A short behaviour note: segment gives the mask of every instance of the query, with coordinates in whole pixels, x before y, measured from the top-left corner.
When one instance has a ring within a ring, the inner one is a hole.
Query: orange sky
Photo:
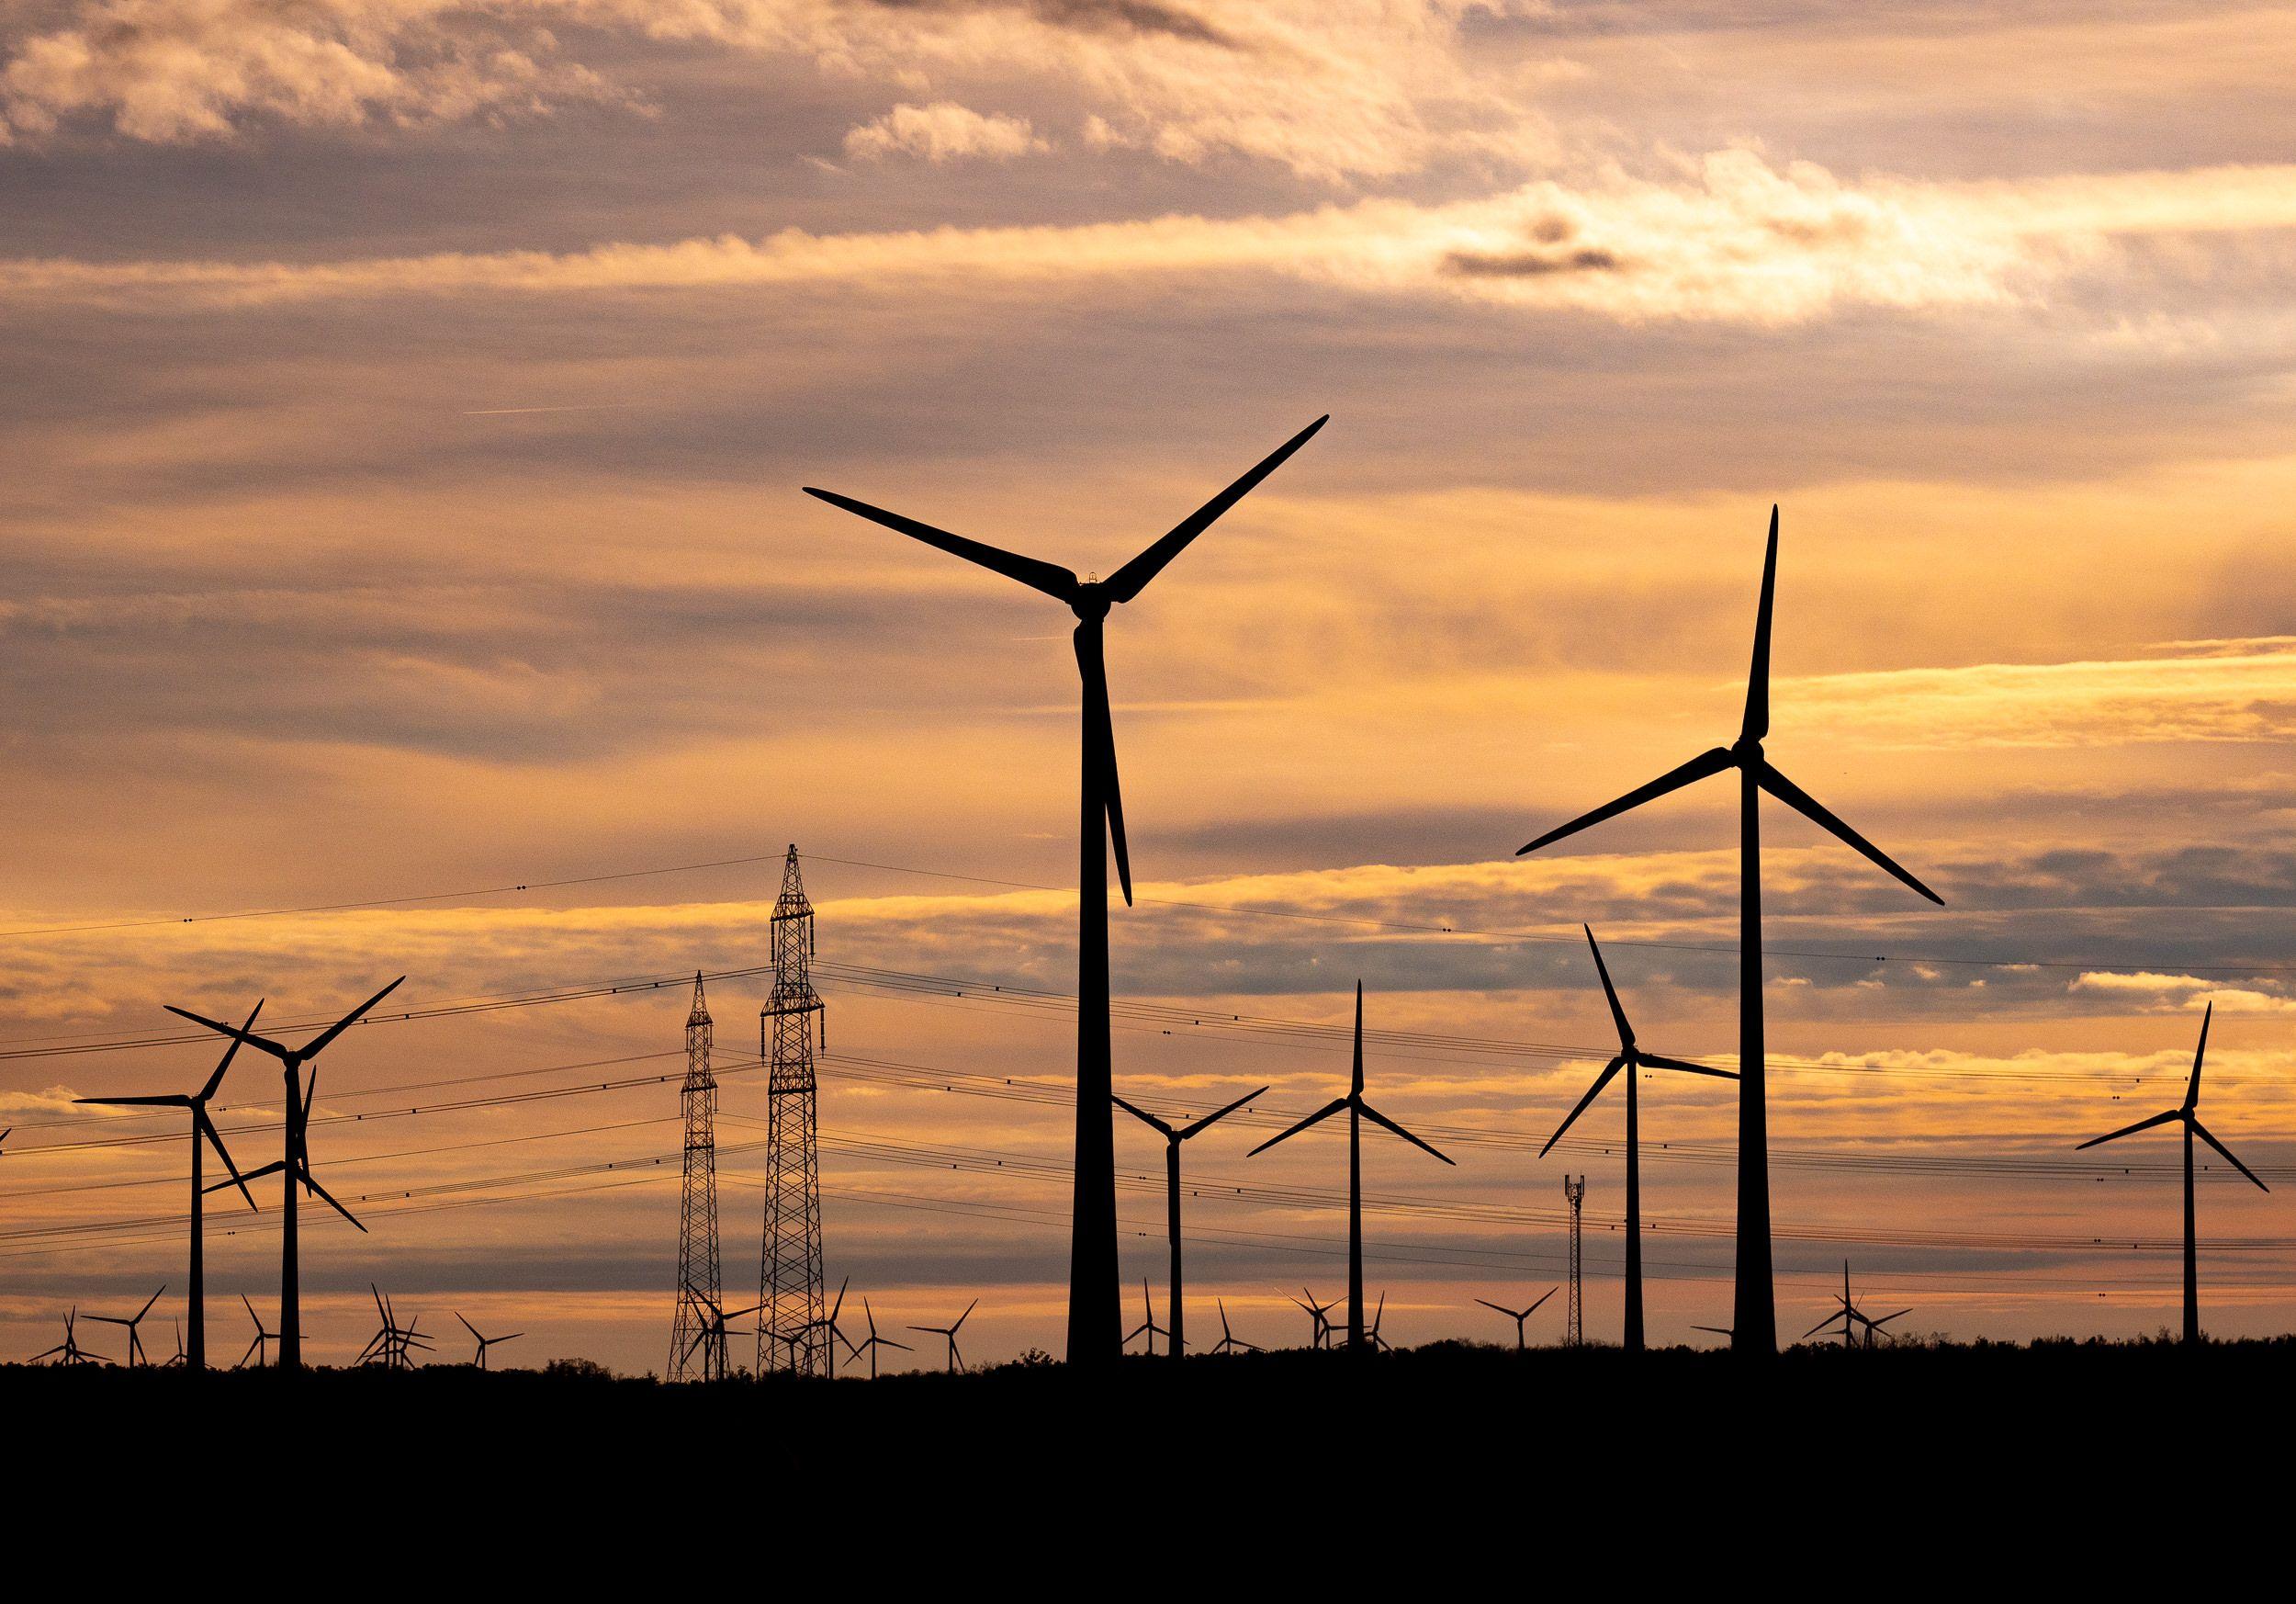
[[[2288,736],[2296,726],[2287,243],[2296,213],[2286,13],[2191,6],[2038,6],[1999,24],[1956,6],[1361,4],[532,0],[38,0],[0,21],[0,319],[19,379],[0,395],[0,640],[12,845],[0,910],[0,1359],[49,1347],[64,1307],[181,1306],[180,1145],[78,1146],[172,1124],[83,1125],[72,1096],[188,1088],[214,1061],[204,1045],[41,1056],[66,1044],[165,1033],[162,1004],[316,1020],[404,971],[406,1005],[761,964],[782,844],[808,852],[832,1026],[821,1101],[827,1263],[893,1327],[981,1304],[969,1356],[1058,1346],[1071,1025],[1057,1011],[889,992],[865,968],[1073,989],[1073,878],[1075,678],[1058,607],[796,494],[817,483],[1103,574],[1316,414],[1334,423],[1110,624],[1109,652],[1140,905],[1111,922],[1120,1000],[1333,1024],[1361,976],[1372,1028],[1498,1045],[1372,1044],[1374,1100],[1453,1139],[1454,1171],[1395,1143],[1367,1147],[1372,1252],[1391,1339],[1506,1335],[1487,1310],[1557,1280],[1564,1169],[1590,1177],[1590,1332],[1616,1332],[1621,1110],[1607,1101],[1536,1159],[1608,1048],[1579,921],[1595,924],[1647,1044],[1722,1060],[1735,1043],[1734,940],[1729,798],[1713,785],[1522,863],[1514,846],[1733,730],[1769,504],[1784,505],[1773,756],[1948,898],[1931,910],[1787,814],[1769,823],[1773,944],[1769,973],[1782,1330],[1819,1319],[1841,1258],[1917,1330],[2146,1332],[2176,1318],[2174,1137],[2147,1135],[2082,1169],[2071,1143],[2171,1104],[2212,997],[2208,1122],[2270,1181],[2290,1174]],[[356,1352],[370,1279],[433,1325],[523,1326],[516,1359],[662,1365],[676,1266],[671,1085],[377,1119],[476,1076],[453,1100],[676,1072],[686,991],[360,1027],[325,1059],[317,1163],[376,1230],[315,1229],[305,1255],[315,1356]],[[1318,1136],[1247,1162],[1244,1127],[1190,1145],[1193,1320],[1222,1296],[1244,1336],[1297,1339],[1288,1292],[1344,1283],[1341,1146]],[[1730,1093],[1649,1083],[1645,1239],[1654,1339],[1728,1319]],[[1117,1032],[1119,1090],[1199,1113],[1266,1082],[1266,1119],[1320,1105],[1345,1075],[1344,1043],[1153,1021]],[[2201,1189],[2204,1319],[2224,1335],[2290,1327],[2296,1253],[2280,1199],[2212,1174]],[[762,1088],[737,1068],[724,1095],[726,1283],[755,1284]],[[271,1205],[209,1256],[216,1349],[276,1289]],[[535,891],[225,922],[131,921],[476,889],[737,858],[762,861]],[[244,1162],[276,1156],[276,1087],[243,1064],[226,1088]],[[1163,1280],[1154,1188],[1120,1192],[1126,1275]],[[760,977],[712,985],[723,1059],[754,1056]],[[1154,1179],[1154,1143],[1120,1127],[1119,1158]]]

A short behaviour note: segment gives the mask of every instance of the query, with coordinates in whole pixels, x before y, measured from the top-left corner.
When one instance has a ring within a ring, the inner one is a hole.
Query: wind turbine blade
[[[234,1179],[210,1184],[202,1190],[206,1192],[215,1192],[239,1183],[243,1191],[245,1182],[283,1171],[287,1168],[284,1160],[268,1163]]]
[[[2261,1190],[2269,1191],[2263,1181],[2195,1118],[2189,1122],[2192,1131]]]
[[[1515,1312],[1490,1301],[1479,1297],[1474,1300],[1481,1305],[1504,1315],[1511,1318],[1515,1317]]]
[[[959,1317],[950,1329],[950,1333],[953,1339],[954,1334],[962,1326],[977,1306],[979,1299],[975,1298],[968,1305],[966,1310]]]
[[[140,1311],[133,1323],[140,1322],[141,1318],[148,1315],[152,1307],[156,1302],[159,1296],[163,1294],[166,1289],[164,1283],[147,1302]]]
[[[1751,742],[1764,739],[1770,724],[1769,688],[1772,632],[1779,525],[1778,507],[1773,506],[1744,716],[1740,739]]]
[[[300,1049],[300,1056],[308,1058],[317,1055],[343,1031],[355,1022],[377,1003],[403,982],[405,977],[401,976],[386,986],[353,1011],[340,1019],[319,1037]]]
[[[345,1207],[311,1176],[306,1166],[299,1176],[306,1188],[322,1200],[364,1234],[367,1234],[367,1228]]]
[[[1081,622],[1074,635],[1074,647],[1083,684],[1086,716],[1094,719],[1098,747],[1098,775],[1104,808],[1124,900],[1129,907],[1133,899],[1109,699],[1107,680],[1102,633],[1098,620]]]
[[[1177,1133],[1178,1138],[1184,1140],[1199,1133],[1266,1093],[1270,1088],[1265,1086],[1199,1119]]]
[[[1537,838],[1518,850],[1515,855],[1522,856],[1550,843],[1735,765],[1736,758],[1729,749],[1717,747],[1703,753],[1654,780]]]
[[[190,1107],[194,1100],[183,1093],[138,1097],[105,1098],[76,1098],[72,1101],[76,1104],[132,1107],[141,1106]]]
[[[1633,1047],[1635,1041],[1634,1034],[1626,1015],[1590,925],[1581,924],[1594,959],[1619,1039],[1622,1049]]]
[[[246,1184],[246,1179],[238,1171],[234,1161],[222,1142],[219,1132],[207,1113],[205,1099],[194,1106],[195,1141],[205,1138],[224,1164],[233,1184],[241,1190],[252,1211],[259,1212],[258,1206]]]
[[[1174,1135],[1173,1128],[1165,1123],[1120,1097],[1111,1093],[1111,1101],[1139,1120],[1169,1137]]]
[[[2183,1107],[2189,1112],[2196,1108],[2199,1096],[2202,1065],[2212,1011],[2212,1000],[2205,1009],[2203,1024]]]
[[[456,1317],[474,1338],[483,1343],[486,1339],[482,1338],[476,1328],[464,1317],[456,1311]]]
[[[163,1005],[170,1011],[221,1034],[233,1038],[284,1060],[290,1056],[287,1049],[276,1043],[241,1029],[173,1005]]]
[[[1363,984],[1358,978],[1356,988],[1356,1001],[1353,1032],[1351,1082],[1351,1095],[1360,1100],[1365,1086],[1363,1058]]]
[[[1756,772],[1757,782],[1766,790],[1830,832],[1922,897],[1942,907],[1942,898],[1922,882],[1806,793],[1764,759]]]
[[[1683,1060],[1655,1055],[1638,1054],[1637,1062],[1642,1066],[1664,1068],[1716,1078],[1737,1079],[1740,1077],[1737,1071],[1721,1069]]]
[[[1865,1322],[1870,1329],[1876,1329],[1893,1320],[1911,1312],[1912,1308],[1905,1308],[1876,1319],[1870,1319]]]
[[[2082,1150],[2121,1138],[2183,1117],[2183,1111],[2178,1110],[2166,1112],[2088,1141],[2077,1145],[2076,1150]]]
[[[902,1344],[895,1340],[888,1339],[877,1338],[875,1341],[882,1346],[891,1347],[903,1351],[914,1351],[912,1345]]]
[[[1334,1101],[1276,1136],[1250,1150],[1246,1157],[1255,1156],[1280,1143],[1348,1107],[1348,1099],[1343,1098]]]
[[[259,999],[242,1027],[240,1034],[233,1037],[224,1055],[197,1098],[202,1104],[212,1097],[219,1088],[235,1056],[264,1006],[264,1000]]]
[[[838,493],[805,486],[805,493],[924,543],[1010,578],[1064,603],[1072,603],[1079,593],[1079,582],[1072,570],[968,538]]]
[[[1204,505],[1112,574],[1102,588],[1117,602],[1129,602],[1200,533],[1244,496],[1317,433],[1328,420],[1328,413],[1308,425]]]
[[[1805,1339],[1824,1329],[1838,1320],[1846,1320],[1848,1315],[1843,1311],[1837,1311],[1803,1334]]]
[[[1456,1166],[1453,1160],[1426,1142],[1367,1104],[1358,1104],[1364,1116],[1419,1147],[1448,1165]]]
[[[1559,1288],[1549,1288],[1548,1293],[1541,1295],[1525,1313],[1526,1316],[1531,1313],[1535,1313],[1543,1303],[1553,1296]]]
[[[1540,1150],[1539,1157],[1543,1158],[1579,1116],[1615,1077],[1626,1060],[1621,1056],[1613,1056],[1599,1074],[1596,1079]]]

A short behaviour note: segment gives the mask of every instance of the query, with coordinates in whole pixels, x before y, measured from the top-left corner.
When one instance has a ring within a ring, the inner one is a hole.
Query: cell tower
[[[767,1175],[757,1365],[760,1375],[770,1370],[827,1375],[829,1362],[824,1322],[824,1280],[816,1152],[816,1032],[826,1051],[826,1018],[809,975],[815,944],[815,915],[803,889],[797,847],[788,848],[782,887],[771,917],[772,990],[760,1016],[761,1053],[770,1062]]]
[[[1581,1230],[1581,1207],[1586,1187],[1586,1177],[1581,1175],[1574,1179],[1566,1174],[1562,1184],[1570,1207],[1566,1345],[1572,1347],[1583,1346]]]
[[[714,1125],[718,1092],[712,1067],[713,1023],[706,1007],[701,973],[697,971],[692,1008],[686,1023],[687,1067],[681,1090],[684,1138],[677,1302],[668,1373],[672,1382],[718,1379],[726,1373],[725,1334],[714,1313],[723,1306],[715,1191]]]

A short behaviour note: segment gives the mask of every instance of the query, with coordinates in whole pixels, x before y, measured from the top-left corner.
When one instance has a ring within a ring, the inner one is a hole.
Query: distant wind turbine
[[[852,1350],[855,1357],[864,1350],[869,1353],[872,1381],[877,1379],[877,1350],[882,1348],[889,1348],[906,1352],[914,1350],[910,1346],[880,1335],[873,1320],[873,1310],[865,1295],[864,1300],[864,1311],[869,1335]]]
[[[484,1336],[457,1311],[455,1316],[474,1339],[477,1344],[473,1364],[482,1371],[489,1369],[489,1351],[491,1346],[517,1339],[525,1334],[521,1331],[492,1337]]]
[[[234,1036],[202,1090],[196,1093],[104,1099],[82,1098],[74,1101],[117,1107],[181,1107],[190,1111],[191,1180],[188,1293],[190,1332],[186,1362],[192,1371],[207,1369],[204,1311],[204,1228],[203,1141],[211,1144],[253,1210],[257,1207],[209,1116],[208,1106],[241,1045],[241,1037]],[[241,1029],[250,1030],[264,1004],[259,1000]]]
[[[958,1343],[958,1333],[978,1303],[977,1297],[952,1324],[947,1327],[913,1325],[908,1327],[916,1331],[944,1336],[947,1343],[948,1373],[955,1373],[962,1371],[964,1367]]]
[[[293,1049],[240,1028],[167,1004],[169,1011],[268,1054],[281,1061],[286,1091],[284,1158],[248,1173],[246,1180],[276,1172],[283,1176],[283,1226],[279,1367],[289,1372],[301,1366],[301,1347],[297,1186],[320,1198],[364,1233],[366,1227],[313,1178],[309,1162],[308,1122],[315,1093],[316,1069],[305,1082],[302,1067],[404,980],[402,975],[306,1044]]]
[[[2200,1339],[2197,1273],[2197,1225],[2193,1140],[2196,1135],[2223,1157],[2262,1191],[2270,1189],[2200,1122],[2197,1113],[2204,1056],[2212,1012],[2212,1001],[2207,1007],[2185,1098],[2180,1106],[2077,1146],[2079,1151],[2174,1121],[2183,1126],[2184,1188],[2183,1341],[2197,1344]]]
[[[1110,845],[1127,906],[1132,894],[1104,656],[1104,625],[1113,605],[1132,601],[1181,550],[1292,455],[1329,420],[1319,418],[1105,580],[1081,579],[1070,569],[1010,552],[827,491],[805,487],[810,495],[1030,587],[1069,606],[1078,620],[1073,647],[1083,684],[1076,1113],[1071,1274],[1066,1350],[1071,1364],[1098,1369],[1113,1362],[1121,1353],[1112,1122],[1107,878]]]
[[[1263,1351],[1259,1346],[1236,1337],[1232,1331],[1224,1307],[1224,1300],[1219,1300],[1218,1305],[1222,1328],[1222,1339],[1210,1350],[1215,1354],[1232,1354],[1239,1350],[1256,1352]]]
[[[1840,1308],[1803,1334],[1803,1340],[1818,1334],[1838,1320],[1841,1323],[1842,1344],[1846,1350],[1858,1344],[1858,1328],[1863,1326],[1864,1347],[1871,1349],[1881,1327],[1912,1311],[1908,1307],[1876,1319],[1869,1316],[1853,1302],[1851,1288],[1849,1263],[1845,1258],[1843,1264],[1843,1289],[1838,1299]]]
[[[258,1369],[268,1365],[270,1358],[268,1344],[278,1336],[265,1327],[249,1299],[242,1293],[242,1302],[255,1327],[255,1334],[241,1361],[233,1366],[234,1370],[244,1368],[250,1358],[255,1359]]]
[[[36,1363],[53,1358],[58,1364],[65,1366],[109,1363],[103,1357],[79,1346],[76,1340],[76,1305],[67,1313],[65,1319],[65,1339],[63,1342],[36,1356],[30,1362]]]
[[[1733,1349],[1763,1354],[1775,1353],[1776,1339],[1767,1158],[1759,798],[1763,790],[1799,811],[1921,896],[1941,905],[1937,894],[1826,808],[1768,762],[1762,745],[1770,726],[1769,684],[1773,610],[1778,540],[1778,512],[1773,508],[1742,728],[1733,746],[1714,748],[1650,782],[1530,842],[1516,853],[1520,856],[1711,775],[1737,768],[1739,774],[1741,888],[1739,1169]]]
[[[1153,1305],[1147,1280],[1142,1278],[1143,1321],[1125,1335],[1123,1340],[1127,1347],[1132,1339],[1144,1336],[1146,1339],[1146,1354],[1152,1358],[1154,1354],[1154,1338],[1161,1334],[1170,1339],[1172,1335],[1169,1329],[1156,1323],[1154,1316]],[[1176,1341],[1168,1344],[1172,1357],[1178,1357],[1179,1350]]]
[[[1318,1302],[1311,1292],[1303,1287],[1302,1297],[1289,1300],[1311,1316],[1311,1348],[1320,1350],[1328,1348],[1334,1328],[1329,1311],[1338,1306],[1337,1300],[1328,1303]]]
[[[140,1325],[166,1289],[163,1284],[133,1316],[116,1316],[91,1315],[91,1320],[122,1327],[127,1332],[129,1347],[126,1363],[129,1369],[147,1365],[150,1361],[140,1338]]]
[[[1172,1315],[1171,1350],[1176,1356],[1186,1350],[1181,1212],[1180,1145],[1269,1090],[1265,1086],[1192,1123],[1177,1127],[1111,1093],[1113,1103],[1164,1135],[1165,1143],[1165,1169],[1167,1182],[1167,1233],[1169,1251],[1169,1296]]]
[[[1626,1073],[1626,1244],[1624,1350],[1641,1353],[1645,1347],[1641,1266],[1638,1157],[1639,1140],[1638,1084],[1642,1068],[1660,1068],[1724,1079],[1738,1079],[1735,1073],[1641,1051],[1590,927],[1583,924],[1619,1038],[1619,1052],[1604,1067],[1593,1085],[1540,1150],[1543,1158],[1584,1110],[1622,1070]]]
[[[1515,1322],[1518,1352],[1525,1348],[1525,1321],[1560,1288],[1550,1289],[1526,1308],[1519,1311],[1514,1310],[1486,1299],[1477,1298],[1476,1302],[1485,1307],[1506,1316]]]
[[[1251,1151],[1253,1157],[1345,1110],[1349,1115],[1350,1195],[1349,1207],[1349,1346],[1350,1351],[1367,1352],[1363,1316],[1360,1133],[1361,1120],[1367,1118],[1450,1166],[1455,1161],[1369,1105],[1364,1099],[1363,1034],[1363,987],[1359,979],[1356,985],[1351,1090]]]

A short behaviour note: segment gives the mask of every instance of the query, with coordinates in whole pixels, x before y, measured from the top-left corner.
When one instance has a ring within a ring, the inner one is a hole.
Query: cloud
[[[843,291],[1139,283],[1201,274],[1242,274],[1315,280],[1368,295],[1466,298],[1536,310],[1579,311],[1627,322],[1664,320],[1785,325],[1857,308],[1931,311],[2029,302],[2124,235],[2271,230],[2296,225],[2296,169],[2237,167],[1996,186],[1848,184],[1807,162],[1774,167],[1750,150],[1727,150],[1665,181],[1614,174],[1581,189],[1545,181],[1486,198],[1432,206],[1390,198],[1283,215],[1226,219],[1178,216],[1120,222],[824,235],[793,229],[756,241],[729,236],[662,244],[613,243],[571,253],[456,254],[318,263],[0,261],[0,300],[82,299],[237,306],[406,295],[550,294],[809,286]]]
[[[2270,1014],[2296,1012],[2296,1000],[2242,985],[2230,985],[2201,977],[2146,971],[2135,973],[2082,973],[2073,983],[2073,989],[2122,998],[2165,1010],[2200,1011],[2206,1009],[2234,1014]]]
[[[895,155],[909,155],[935,164],[970,157],[1003,160],[1049,149],[1026,119],[996,114],[985,115],[952,102],[938,101],[927,106],[899,105],[870,123],[849,131],[843,143],[848,155],[861,159],[881,159]]]

